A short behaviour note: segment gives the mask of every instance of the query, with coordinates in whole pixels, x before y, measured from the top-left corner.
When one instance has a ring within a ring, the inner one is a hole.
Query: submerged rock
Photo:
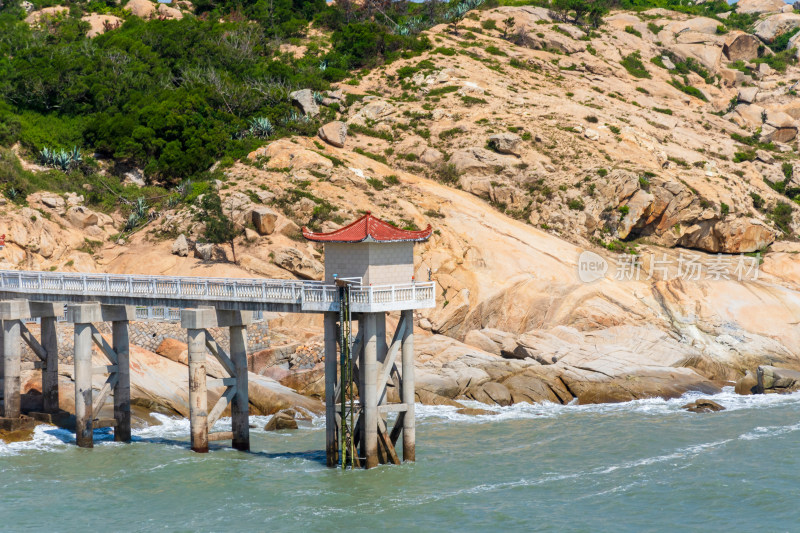
[[[499,413],[493,411],[476,408],[465,407],[456,411],[459,414],[474,416],[489,415],[495,415]]]
[[[706,399],[699,399],[694,402],[681,406],[683,407],[681,408],[691,412],[699,413],[712,412],[717,412],[725,410],[725,407],[712,400]]]
[[[275,413],[268,423],[263,427],[267,431],[274,431],[298,429],[298,425],[295,419],[295,412],[292,410],[285,410]]]

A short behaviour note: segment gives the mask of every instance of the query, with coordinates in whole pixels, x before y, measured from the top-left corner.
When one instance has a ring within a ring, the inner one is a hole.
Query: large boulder
[[[787,6],[784,0],[739,0],[736,4],[736,13],[741,14],[752,14],[756,15],[766,13],[782,13]]]
[[[318,134],[321,139],[333,146],[341,148],[344,147],[347,135],[347,125],[341,121],[333,121],[324,125],[318,130]]]
[[[735,388],[735,392],[740,395],[751,395],[756,393],[758,389],[758,381],[756,376],[748,370],[743,377],[736,381]]]
[[[767,111],[766,118],[762,132],[762,138],[766,141],[785,143],[792,141],[797,135],[797,124],[791,116],[781,111]]]
[[[762,393],[785,393],[794,392],[800,390],[800,372],[793,370],[764,365],[757,368],[756,377],[757,375],[757,392]]]
[[[759,47],[762,46],[758,38],[750,34],[743,32],[733,32],[727,37],[723,46],[723,54],[731,61],[739,61],[737,60],[749,61],[758,58],[759,54]],[[776,0],[780,2],[783,0]]]
[[[322,264],[314,258],[309,258],[296,248],[284,247],[274,250],[273,260],[276,265],[303,279],[316,280],[320,280],[324,271]]]
[[[87,38],[92,38],[102,34],[109,30],[118,29],[124,21],[120,18],[112,15],[103,15],[94,13],[81,17],[81,21],[88,23],[90,27],[86,34]]]
[[[257,206],[251,212],[251,221],[256,231],[260,235],[269,235],[274,232],[278,216],[276,212],[265,206]]]
[[[489,145],[498,152],[504,154],[511,154],[520,156],[522,140],[518,135],[511,133],[501,133],[490,136],[489,141]]]
[[[183,18],[183,13],[178,9],[169,6],[163,3],[159,3],[157,10],[157,15],[159,19],[168,20],[179,20]]]
[[[298,429],[298,425],[295,419],[295,414],[293,410],[283,410],[274,414],[264,427],[264,430],[268,431],[291,430]]]
[[[302,89],[291,93],[289,95],[293,103],[300,107],[304,114],[311,116],[317,116],[319,113],[319,107],[315,100],[313,91],[309,89]]]
[[[73,206],[66,211],[66,219],[72,224],[80,229],[84,229],[91,226],[95,226],[99,223],[99,218],[98,214],[83,206]]]
[[[800,14],[790,13],[780,13],[769,17],[760,21],[755,25],[754,30],[755,35],[763,41],[771,43],[778,37],[795,29],[800,26]]]
[[[69,7],[65,6],[55,6],[53,7],[47,7],[40,10],[31,12],[25,19],[25,22],[31,25],[36,24],[47,18],[55,18],[61,16],[67,16],[69,12]]]
[[[149,19],[153,17],[157,9],[157,5],[149,0],[130,0],[125,6],[126,10],[130,11],[132,15],[145,19]]]
[[[750,104],[754,103],[759,92],[759,87],[754,86],[740,88],[737,96],[739,102]]]
[[[378,121],[387,117],[395,112],[395,107],[391,104],[383,100],[373,100],[365,105],[359,113],[365,119],[373,121]]]
[[[172,254],[182,257],[187,257],[189,252],[189,247],[188,242],[184,234],[182,234],[177,237],[173,243],[172,248]]]

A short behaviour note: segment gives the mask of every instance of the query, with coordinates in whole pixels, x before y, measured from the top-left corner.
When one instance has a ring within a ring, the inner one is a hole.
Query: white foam
[[[459,401],[466,406],[490,411],[496,414],[480,415],[459,414],[456,406],[433,406],[417,404],[415,409],[417,418],[421,420],[444,420],[461,422],[484,423],[488,421],[499,421],[504,420],[554,418],[568,414],[585,413],[611,414],[616,413],[638,413],[655,416],[676,413],[685,413],[681,406],[701,398],[711,399],[723,406],[729,412],[750,409],[759,409],[792,404],[800,405],[800,392],[782,395],[776,394],[743,396],[735,393],[732,387],[725,387],[721,393],[713,395],[691,392],[678,398],[670,399],[652,398],[619,403],[580,405],[575,402],[565,405],[551,403],[531,404],[522,403],[508,406],[487,405],[472,401]]]

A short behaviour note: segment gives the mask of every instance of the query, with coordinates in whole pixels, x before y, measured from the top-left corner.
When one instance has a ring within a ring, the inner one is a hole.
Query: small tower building
[[[329,233],[315,233],[304,227],[302,231],[305,238],[311,241],[324,243],[325,283],[332,283],[335,276],[339,278],[361,278],[361,284],[374,286],[407,284],[413,282],[414,270],[414,260],[413,249],[415,243],[425,241],[430,237],[432,229],[429,224],[426,229],[419,231],[411,231],[398,228],[368,213],[348,225]]]

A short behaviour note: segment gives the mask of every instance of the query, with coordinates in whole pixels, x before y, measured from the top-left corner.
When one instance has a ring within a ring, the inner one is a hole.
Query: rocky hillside
[[[605,401],[713,389],[762,364],[800,368],[796,322],[800,306],[794,197],[800,192],[796,139],[800,106],[794,87],[800,78],[793,42],[800,17],[780,1],[742,1],[734,12],[700,18],[662,9],[610,13],[597,29],[541,7],[502,7],[470,12],[458,26],[440,24],[425,31],[433,46],[425,53],[364,72],[317,97],[303,89],[292,94],[293,103],[306,117],[328,116],[317,138],[297,136],[264,142],[246,157],[214,165],[223,212],[241,229],[233,244],[206,244],[200,196],[155,211],[134,231],[126,231],[121,211],[104,214],[77,194],[33,193],[24,207],[9,201],[1,207],[0,232],[8,235],[1,268],[167,274],[320,278],[323,270],[322,249],[301,240],[300,225],[331,230],[368,210],[403,227],[435,227],[433,238],[418,248],[417,279],[433,278],[439,285],[438,308],[418,313],[420,389],[432,402],[462,397],[503,404],[512,401]],[[609,265],[604,277],[586,284],[578,274],[587,249]],[[300,328],[318,335],[320,323],[284,316],[274,320],[276,334]],[[689,256],[698,276],[686,274]],[[75,193],[91,194],[94,184]]]

